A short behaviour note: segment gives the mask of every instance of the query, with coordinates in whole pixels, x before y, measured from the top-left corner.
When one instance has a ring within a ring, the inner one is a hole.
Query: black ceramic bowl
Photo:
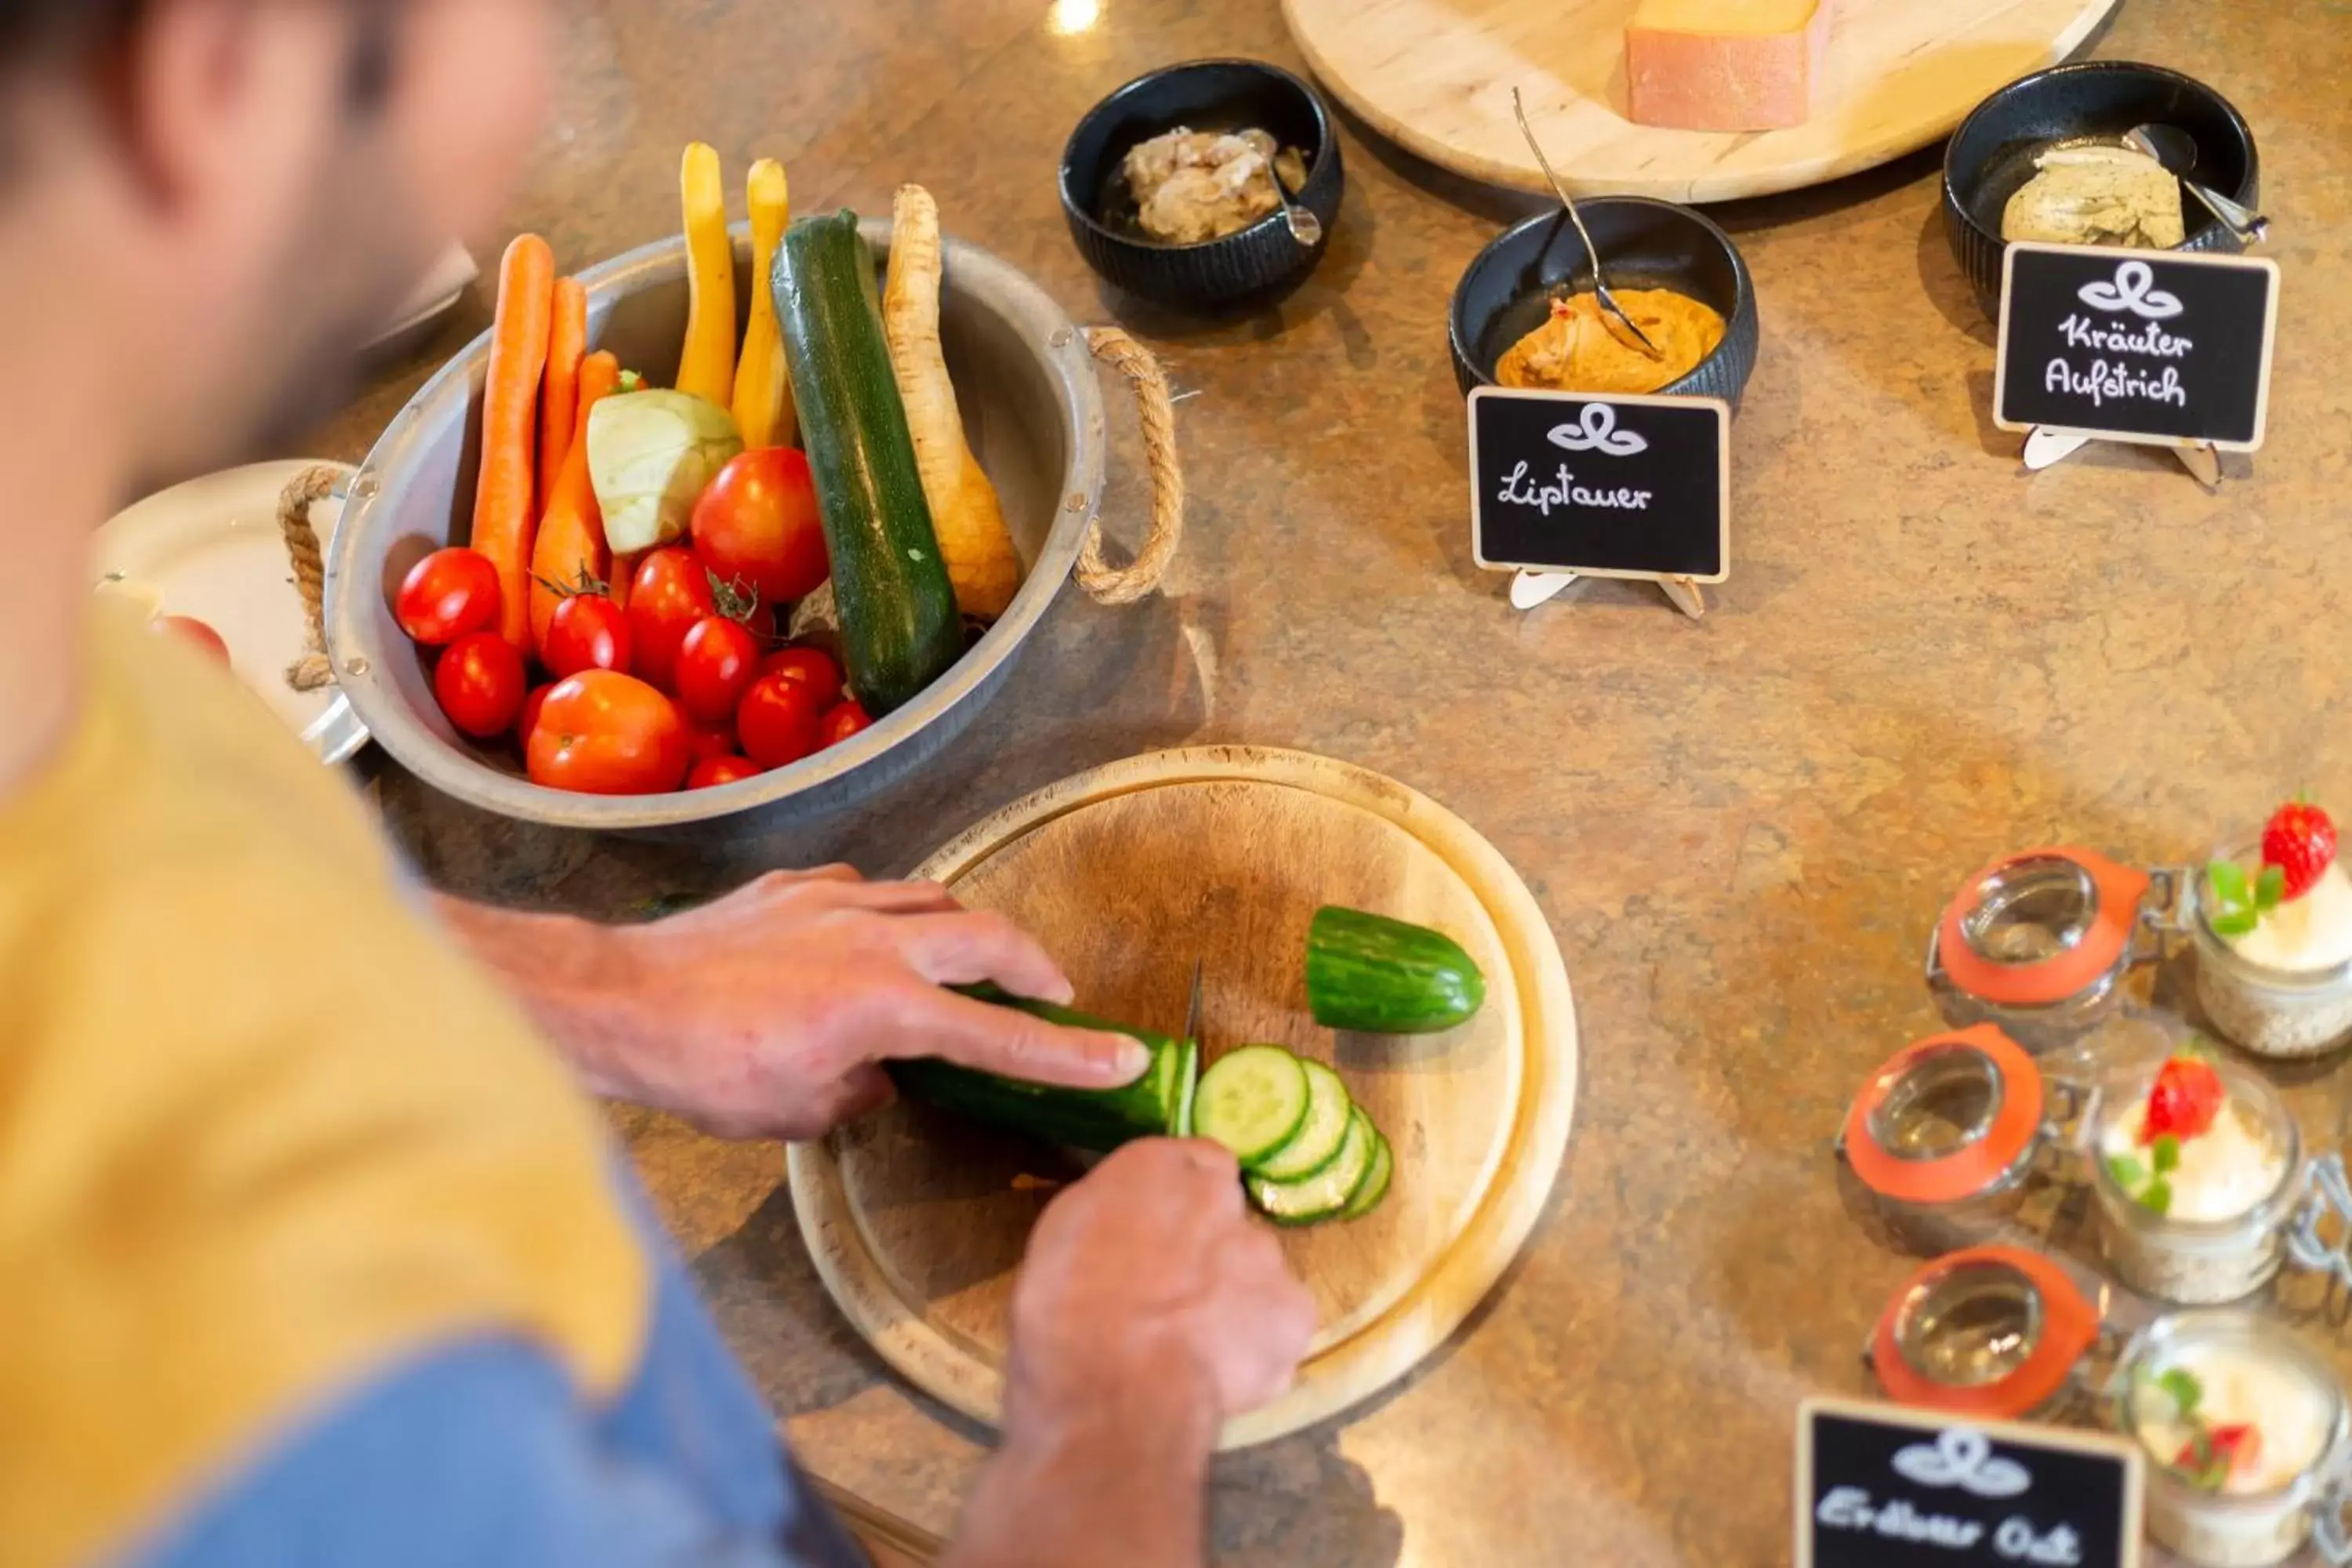
[[[2098,60],[2064,65],[2022,77],[1994,92],[1975,109],[1950,139],[1946,152],[1943,205],[1947,239],[1988,316],[1998,320],[2005,245],[1999,234],[2007,200],[2034,174],[2033,157],[2053,141],[2117,136],[2141,124],[2168,124],[2189,134],[2199,153],[2191,178],[2251,206],[2258,200],[2259,165],[2253,133],[2239,111],[2210,87],[2169,69],[2140,63]],[[2243,248],[2230,230],[2183,192],[2184,251],[2234,253]]]
[[[1665,395],[1719,396],[1736,405],[1754,368],[1759,339],[1759,318],[1753,282],[1739,252],[1720,227],[1693,209],[1646,197],[1619,196],[1579,200],[1578,208],[1604,257],[1611,289],[1668,288],[1711,306],[1727,320],[1723,342],[1690,373],[1659,390]],[[1495,368],[1503,353],[1546,319],[1554,285],[1591,288],[1591,271],[1584,245],[1564,209],[1553,209],[1520,222],[1490,243],[1471,264],[1455,288],[1450,311],[1449,338],[1457,380],[1465,395],[1476,386],[1496,384]]]
[[[1314,88],[1276,66],[1246,59],[1210,59],[1163,68],[1121,86],[1083,117],[1066,146],[1060,172],[1061,198],[1070,231],[1083,257],[1109,282],[1140,297],[1177,310],[1210,310],[1272,294],[1303,278],[1321,258],[1335,223],[1344,184],[1340,149],[1328,108]],[[1291,198],[1320,219],[1324,237],[1311,248],[1297,244],[1279,209],[1235,234],[1192,245],[1169,245],[1146,238],[1138,226],[1120,167],[1128,151],[1143,141],[1181,126],[1206,132],[1263,128],[1282,146],[1302,149],[1308,165],[1305,189]]]

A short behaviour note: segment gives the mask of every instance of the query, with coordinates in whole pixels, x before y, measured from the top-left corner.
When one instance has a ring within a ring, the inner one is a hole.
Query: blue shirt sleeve
[[[850,1568],[866,1561],[772,1444],[773,1509],[728,1508],[669,1456],[627,1442],[585,1411],[560,1368],[532,1347],[511,1340],[461,1343],[394,1373],[289,1436],[137,1561],[159,1568],[248,1568],[296,1563],[327,1568],[507,1568],[557,1563],[586,1568],[639,1568],[678,1563],[705,1568]]]
[[[784,1454],[769,1412],[745,1378],[633,1181],[623,1172],[617,1184],[655,1262],[655,1306],[638,1375],[610,1407],[591,1407],[551,1358],[525,1340],[485,1337],[437,1348],[295,1418],[269,1448],[214,1482],[131,1560],[145,1568],[532,1568],[561,1563],[568,1568],[867,1568],[867,1560]]]

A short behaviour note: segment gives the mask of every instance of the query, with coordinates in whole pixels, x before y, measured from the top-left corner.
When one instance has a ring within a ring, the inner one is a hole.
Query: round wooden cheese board
[[[1541,194],[1549,191],[1514,121],[1510,90],[1520,89],[1533,129],[1572,195],[1638,195],[1679,202],[1714,202],[1793,190],[1876,166],[1947,136],[1981,99],[2009,79],[2063,59],[2078,48],[2121,0],[1822,0],[1833,8],[1823,70],[1811,118],[1801,127],[1759,133],[1704,132],[1648,128],[1626,119],[1623,31],[1637,0],[1283,0],[1290,31],[1319,79],[1376,130],[1424,159],[1476,180]]]
[[[1202,1036],[1207,1060],[1248,1041],[1275,1041],[1333,1065],[1394,1147],[1397,1168],[1387,1202],[1360,1221],[1282,1233],[1290,1261],[1318,1299],[1321,1326],[1296,1387],[1276,1405],[1227,1423],[1223,1447],[1265,1442],[1324,1419],[1381,1390],[1446,1340],[1499,1278],[1538,1217],[1567,1145],[1576,1082],[1576,1034],[1570,992],[1556,942],[1534,899],[1509,864],[1473,829],[1427,798],[1382,776],[1326,758],[1254,747],[1211,747],[1147,754],[1068,779],[1004,809],[945,846],[921,868],[974,907],[999,910],[1036,935],[1066,967],[1087,1010],[1175,1033],[1181,1026],[1194,960],[1204,966]],[[903,1104],[789,1153],[789,1179],[803,1234],[826,1287],[847,1318],[889,1363],[927,1394],[982,1423],[997,1421],[1011,1288],[1032,1224],[1055,1192],[1081,1173],[1075,1157]],[[1456,1030],[1415,1038],[1334,1034],[1313,1024],[1303,991],[1304,935],[1314,910],[1328,901],[1435,926],[1460,941],[1488,977],[1486,1005]]]

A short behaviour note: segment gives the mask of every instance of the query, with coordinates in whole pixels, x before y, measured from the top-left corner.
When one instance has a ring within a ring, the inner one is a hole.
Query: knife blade
[[[1202,1021],[1202,997],[1203,961],[1196,958],[1192,975],[1189,1002],[1183,1027],[1180,1038],[1197,1040]]]

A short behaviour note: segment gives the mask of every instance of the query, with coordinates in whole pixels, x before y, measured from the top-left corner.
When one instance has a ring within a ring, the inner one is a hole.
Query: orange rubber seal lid
[[[1993,1025],[1979,1025],[1917,1041],[1891,1058],[1868,1081],[1850,1109],[1843,1133],[1847,1163],[1867,1187],[1883,1197],[1914,1205],[1943,1205],[1967,1200],[1996,1185],[2042,1131],[2045,1094],[2042,1075],[2027,1053]],[[1879,1135],[1880,1112],[1943,1059],[1962,1054],[1978,1059],[1993,1090],[1992,1112],[1979,1133],[1949,1152],[1924,1157],[1890,1150]]]
[[[1906,1405],[1992,1419],[2018,1419],[2041,1408],[2055,1395],[2099,1335],[2099,1315],[2084,1294],[2050,1258],[2015,1247],[1986,1246],[1954,1252],[1923,1268],[1895,1293],[1873,1334],[1871,1347],[1875,1373],[1887,1396]],[[1906,1307],[1916,1294],[1969,1271],[1983,1273],[1991,1281],[2019,1283],[2031,1292],[2039,1309],[2039,1333],[2024,1358],[2000,1377],[1980,1384],[1954,1384],[1938,1380],[1915,1365],[1903,1350],[1899,1331]]]
[[[2125,956],[2150,880],[2145,870],[2126,867],[2089,850],[2071,846],[2032,849],[2002,858],[1973,876],[1945,910],[1938,924],[1937,958],[1949,979],[1967,994],[1997,1005],[2019,1006],[2045,1005],[2061,1002],[2090,987]],[[2097,902],[2091,919],[2074,946],[2035,962],[2005,963],[1979,952],[1968,939],[1967,925],[1983,905],[1985,886],[2037,859],[2072,862],[2088,875]]]

